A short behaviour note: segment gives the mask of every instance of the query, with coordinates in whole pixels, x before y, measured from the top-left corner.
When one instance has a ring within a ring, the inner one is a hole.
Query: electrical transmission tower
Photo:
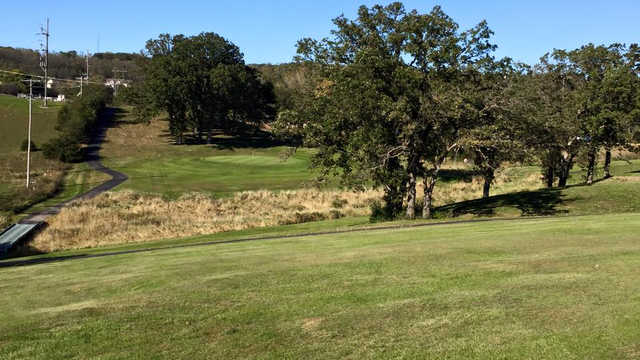
[[[48,46],[50,33],[49,32],[49,17],[46,20],[46,29],[42,25],[40,31],[37,35],[42,35],[44,42],[41,42],[41,47],[40,66],[44,72],[44,100],[43,107],[47,107],[47,97],[48,77],[47,79],[48,73]]]

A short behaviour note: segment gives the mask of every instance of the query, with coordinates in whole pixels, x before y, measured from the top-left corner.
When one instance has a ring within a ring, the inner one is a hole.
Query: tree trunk
[[[407,189],[407,205],[406,214],[407,218],[411,219],[415,219],[415,209],[417,196],[416,191],[418,160],[416,156],[411,155],[408,160],[407,169],[408,174]]]
[[[200,144],[204,143],[203,139],[204,137],[203,132],[201,127],[198,127],[197,130],[197,135],[196,133],[197,139],[197,143]]]
[[[416,175],[414,171],[409,171],[409,179],[407,183],[407,207],[406,214],[407,218],[411,219],[415,219],[416,192]]]
[[[428,219],[432,217],[432,212],[433,208],[432,206],[433,196],[433,192],[437,179],[438,170],[435,170],[430,176],[426,176],[424,180],[424,197],[423,212],[422,216],[424,219]]]
[[[390,177],[391,175],[391,181],[385,185],[385,193],[383,197],[385,204],[384,212],[386,218],[390,220],[395,218],[401,214],[403,210],[404,192],[407,188],[406,180],[403,176],[402,179],[398,176],[398,171],[402,168],[399,162],[395,157],[394,159],[389,160],[386,166]]]
[[[209,146],[212,142],[212,133],[211,129],[208,129],[207,132],[207,143]]]
[[[494,170],[495,169],[489,168],[484,171],[484,176],[483,174],[484,179],[483,192],[483,198],[488,198],[490,195],[490,188],[493,181],[495,177]]]
[[[611,151],[608,147],[606,150],[604,168],[604,174],[605,178],[609,178],[612,176],[610,172],[611,159],[612,155],[611,156]]]
[[[562,171],[561,172],[559,176],[559,181],[558,185],[560,188],[564,188],[566,187],[569,175],[570,168],[567,163],[567,165],[563,165]]]
[[[553,186],[555,174],[554,173],[554,169],[553,165],[548,165],[547,168],[545,176],[546,184],[547,188],[552,188]]]
[[[558,186],[562,188],[566,187],[570,173],[571,170],[573,166],[573,163],[574,155],[569,155],[568,153],[562,156],[564,157],[561,160],[561,171],[559,175],[559,182]]]
[[[589,150],[588,155],[587,177],[587,185],[592,185],[594,180],[595,167],[596,161],[596,150],[597,149],[593,148]]]

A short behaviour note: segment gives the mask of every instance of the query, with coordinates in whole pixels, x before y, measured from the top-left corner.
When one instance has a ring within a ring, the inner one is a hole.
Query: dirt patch
[[[304,319],[301,326],[303,330],[308,331],[312,331],[318,328],[324,319],[320,317],[313,317],[315,318],[310,318]]]

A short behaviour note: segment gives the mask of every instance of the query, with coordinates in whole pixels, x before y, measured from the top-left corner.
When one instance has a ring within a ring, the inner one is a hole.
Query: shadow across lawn
[[[561,214],[569,212],[565,210],[556,209],[559,204],[566,204],[573,200],[565,199],[566,195],[562,193],[562,189],[546,189],[493,196],[486,199],[477,199],[455,203],[439,207],[435,209],[435,216],[439,218],[442,217],[457,217],[465,215],[486,216],[491,216],[496,214],[496,209],[506,207],[514,208],[520,211],[522,216],[544,216]]]
[[[439,180],[446,182],[454,181],[458,181],[471,182],[474,176],[480,175],[480,171],[473,169],[441,169],[438,174]]]
[[[228,135],[221,131],[215,131],[208,143],[206,135],[201,136],[191,133],[183,133],[182,144],[178,144],[175,137],[171,134],[169,130],[164,130],[160,136],[173,144],[177,146],[202,145],[209,145],[217,150],[225,150],[246,149],[252,148],[257,149],[271,148],[272,147],[290,145],[288,142],[275,138],[271,133],[257,129],[245,129],[245,131],[238,132],[237,135]]]
[[[267,132],[261,131],[256,131],[258,132],[235,136],[217,136],[212,138],[211,145],[219,150],[229,150],[251,148],[267,148],[286,145],[288,143],[277,139]]]

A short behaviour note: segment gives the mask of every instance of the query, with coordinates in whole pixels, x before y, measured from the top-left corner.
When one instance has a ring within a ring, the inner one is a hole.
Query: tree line
[[[638,140],[637,132],[640,121],[640,50],[637,45],[614,44],[607,46],[586,45],[572,51],[556,50],[546,55],[534,66],[516,63],[510,58],[497,59],[493,56],[496,46],[490,41],[493,34],[485,21],[464,30],[438,6],[426,14],[406,10],[400,2],[385,6],[361,7],[355,20],[341,16],[333,20],[335,27],[332,37],[319,40],[307,38],[299,41],[297,61],[311,70],[303,92],[291,107],[280,112],[274,126],[278,133],[295,140],[298,144],[318,148],[313,164],[327,176],[338,176],[347,185],[358,187],[372,184],[384,188],[383,217],[393,218],[405,211],[406,217],[413,218],[420,212],[425,219],[432,215],[433,192],[444,163],[456,151],[469,155],[485,180],[484,197],[489,196],[496,170],[507,161],[537,160],[542,166],[547,186],[566,186],[570,170],[578,163],[584,165],[586,184],[593,183],[598,154],[605,150],[605,174],[610,177],[611,150],[618,148],[632,148]],[[422,179],[425,197],[422,209],[417,209],[416,184]]]
[[[41,147],[46,158],[59,160],[65,162],[78,162],[84,160],[84,153],[82,144],[88,144],[97,127],[100,118],[103,114],[108,104],[112,102],[112,93],[111,89],[101,85],[89,85],[83,91],[82,96],[76,98],[71,101],[64,104],[58,115],[55,128],[58,133],[58,135],[50,140]]]
[[[141,54],[123,53],[97,53],[91,55],[89,59],[89,69],[91,80],[98,82],[108,78],[115,78],[114,69],[126,70],[127,79],[133,81],[141,81],[143,74],[140,63],[145,61],[145,57]],[[22,73],[39,75],[43,72],[40,66],[40,52],[33,50],[0,46],[0,69]],[[48,58],[49,68],[48,75],[53,78],[68,79],[75,79],[86,73],[86,63],[85,56],[74,51],[66,52],[50,52]],[[0,73],[0,93],[10,94],[25,93],[29,91],[21,81],[22,77],[10,74]],[[68,82],[53,84],[59,89],[69,86]]]

